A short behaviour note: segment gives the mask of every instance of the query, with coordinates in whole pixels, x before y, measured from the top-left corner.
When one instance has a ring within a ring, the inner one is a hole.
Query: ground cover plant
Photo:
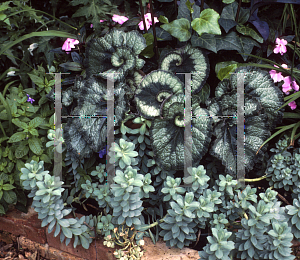
[[[260,10],[251,8],[249,1],[225,1],[221,4],[196,1],[141,1],[134,3],[127,1],[97,1],[91,2],[73,0],[62,3],[66,8],[57,8],[60,1],[52,1],[42,6],[25,1],[8,1],[0,5],[1,39],[1,83],[4,87],[0,95],[1,104],[0,109],[0,213],[5,214],[10,204],[26,212],[26,195],[33,200],[32,206],[48,231],[68,245],[74,236],[74,247],[81,245],[87,249],[95,237],[102,236],[107,247],[122,246],[114,252],[117,259],[141,259],[144,235],[150,237],[155,244],[161,236],[168,246],[182,248],[186,246],[195,247],[202,231],[208,232],[206,245],[198,249],[200,259],[294,259],[290,241],[300,238],[300,227],[298,223],[300,155],[299,111],[300,55],[298,6],[286,3],[266,6]],[[244,74],[244,145],[245,187],[237,177],[237,103],[238,73]],[[63,135],[60,148],[55,137],[55,77],[54,72],[68,73],[62,79],[62,117]],[[109,101],[107,83],[114,72],[114,146],[107,144],[107,108]],[[190,87],[191,101],[191,149],[188,155],[185,147],[186,115],[186,90]],[[63,179],[53,174],[54,150],[62,154]],[[114,182],[108,186],[106,159],[115,166]],[[192,167],[187,168],[189,177],[183,175],[186,159],[192,160]],[[271,11],[280,19],[267,20],[266,13]],[[184,73],[192,73],[189,86]],[[86,213],[80,219],[75,216],[75,212]],[[52,15],[45,11],[50,7],[53,11]],[[64,218],[71,213],[74,218]]]

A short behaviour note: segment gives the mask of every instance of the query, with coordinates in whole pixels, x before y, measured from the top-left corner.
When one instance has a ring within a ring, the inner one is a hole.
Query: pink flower
[[[296,82],[295,80],[293,81],[292,82],[292,87],[295,91],[299,91],[299,86]]]
[[[292,102],[288,104],[291,108],[292,110],[296,109],[297,106],[295,101],[292,101]]]
[[[272,51],[277,54],[278,53],[280,53],[282,56],[284,52],[285,54],[287,50],[285,44],[286,46],[287,42],[286,40],[277,38],[276,41],[277,44],[274,50]]]
[[[92,25],[91,23],[90,28],[93,28],[93,24]]]
[[[112,20],[120,24],[122,24],[128,20],[130,18],[124,17],[126,16],[121,16],[114,14],[112,18]]]
[[[100,23],[107,21],[108,20],[100,20]]]
[[[64,43],[62,47],[62,50],[69,51],[72,49],[70,48],[75,48],[75,44],[79,44],[79,41],[74,39],[68,38],[67,39]],[[66,53],[69,54],[69,52]]]
[[[291,82],[292,84],[292,80],[290,76],[286,76],[288,77],[284,77],[284,84],[282,86],[282,91],[286,94],[288,95],[288,93],[291,89],[292,91]]]
[[[269,71],[269,73],[271,77],[274,81],[275,83],[278,82],[282,81],[283,79],[283,75],[282,77],[281,72],[277,72],[276,70],[273,70]]]
[[[149,29],[152,24],[151,13],[148,13],[144,15],[145,19],[145,23],[146,23],[147,30],[149,30]],[[144,30],[144,25],[142,20],[138,25],[139,25],[140,30]],[[154,17],[154,23],[160,22],[159,21],[157,17]]]

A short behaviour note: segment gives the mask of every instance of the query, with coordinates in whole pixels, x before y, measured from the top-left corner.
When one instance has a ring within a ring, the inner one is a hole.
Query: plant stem
[[[267,175],[257,178],[253,179],[239,179],[239,181],[252,182],[254,182],[259,181],[271,176],[271,174]]]
[[[143,1],[139,0],[140,7],[142,16],[143,23],[144,27],[144,31],[148,32],[147,31],[147,29],[144,15],[144,11],[143,7],[142,2]]]
[[[291,205],[281,194],[277,193],[277,196],[284,202],[288,205]]]
[[[154,20],[153,5],[152,0],[148,1],[150,2],[150,9],[152,24],[153,28],[154,44],[154,51],[156,56],[157,62],[159,58],[157,43],[156,35],[155,24]]]
[[[204,8],[204,0],[201,0],[200,12],[201,14],[201,12]]]
[[[242,2],[242,0],[239,0],[239,3],[236,15],[235,21],[238,23],[238,20],[241,6]]]

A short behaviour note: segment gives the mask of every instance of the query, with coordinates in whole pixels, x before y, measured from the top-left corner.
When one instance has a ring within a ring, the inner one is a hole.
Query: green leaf
[[[2,189],[7,191],[10,190],[14,189],[15,187],[13,185],[9,184],[4,184],[2,187]]]
[[[18,132],[14,134],[13,134],[8,141],[10,143],[18,142],[24,139],[26,135],[24,132]]]
[[[216,38],[216,47],[217,51],[222,50],[236,50],[239,52],[243,49],[241,43],[237,34],[235,34],[237,33],[233,31],[228,34],[224,36],[223,35],[219,36],[215,36]]]
[[[236,0],[222,0],[222,2],[226,4],[230,4],[234,2]]]
[[[152,58],[154,56],[153,45],[153,44],[148,45],[140,54],[141,55],[142,55],[147,58]]]
[[[244,26],[244,25],[239,24],[236,26],[236,30],[240,33],[247,36],[251,36],[255,41],[256,39],[259,43],[263,43],[263,38],[260,36],[258,34],[255,30],[249,27]]]
[[[68,70],[75,71],[81,71],[82,69],[81,64],[76,62],[69,62],[61,64],[59,66],[64,68]]]
[[[215,35],[204,33],[199,37],[192,35],[191,39],[191,43],[193,47],[199,47],[207,49],[214,52],[215,53],[217,53],[216,42],[216,40]]]
[[[215,69],[217,76],[220,80],[223,80],[225,78],[230,78],[230,73],[233,72],[234,72],[238,65],[237,65],[238,63],[234,61],[227,61],[225,62],[221,62],[217,64],[216,65]]]
[[[1,189],[0,192],[0,201],[3,195],[3,191]],[[1,203],[0,205],[1,207]]]
[[[204,33],[214,34],[219,35],[221,35],[221,30],[219,25],[218,20],[220,17],[220,16],[217,12],[212,9],[204,9],[200,14],[200,18],[197,18],[192,21],[191,25],[192,27],[199,35],[200,36]]]
[[[17,117],[17,119],[12,119],[12,122],[17,126],[23,129],[27,129],[28,127],[28,125],[24,122],[20,121]]]
[[[223,62],[220,62],[215,65],[215,72],[217,76],[219,72],[222,68],[225,68],[229,66],[234,64],[238,64],[238,62],[234,61],[227,61]]]
[[[194,11],[192,7],[195,3],[190,4],[192,3],[188,0],[187,0],[186,5],[191,13],[195,12]]]
[[[37,127],[41,124],[44,123],[44,119],[40,117],[36,117],[29,122],[29,126],[32,128],[36,128]]]
[[[32,37],[39,37],[50,36],[59,37],[76,39],[77,37],[76,35],[69,33],[61,31],[51,30],[47,30],[49,31],[35,32],[34,32],[24,35],[16,40],[12,42],[10,42],[1,48],[0,54],[1,56],[4,52],[20,42],[22,42],[22,41]]]
[[[26,88],[28,89],[24,89],[23,91],[31,96],[37,95],[36,94],[36,89],[32,88]]]
[[[259,47],[261,46],[254,40],[248,37],[242,36],[239,37],[242,48],[242,52],[245,53],[249,54],[251,53],[254,46]],[[246,55],[241,54],[241,55],[243,58],[245,62],[248,58],[248,56]]]
[[[160,15],[158,19],[161,23],[165,23],[163,24],[169,23],[168,18],[164,16]]]
[[[5,214],[6,213],[4,208],[0,203],[0,214]],[[1,195],[1,190],[0,193]],[[1,198],[1,197],[0,196],[0,198]]]
[[[218,23],[219,21],[219,23],[224,29],[227,34],[228,32],[228,31],[232,28],[238,24],[233,20],[229,19],[219,18]]]
[[[44,78],[39,77],[33,74],[27,73],[32,81],[37,85],[40,87],[44,87],[45,86],[44,79]]]
[[[9,204],[13,204],[17,202],[17,197],[15,193],[16,192],[14,192],[10,190],[6,191],[4,191],[3,195],[3,199]]]
[[[30,139],[28,139],[28,141],[30,150],[34,153],[38,155],[41,155],[42,151],[41,144],[41,140],[35,137],[34,137]]]
[[[33,135],[38,136],[39,135],[37,130],[35,129],[30,129],[29,132]]]
[[[190,23],[187,19],[183,18],[181,18],[176,20],[175,20],[170,23],[161,25],[160,27],[168,32],[173,36],[177,38],[178,40],[182,42],[187,41],[189,40],[191,36],[190,27]]]
[[[234,21],[235,21],[237,11],[238,7],[238,3],[235,1],[230,4],[224,7],[223,9],[220,17],[224,19],[230,19]],[[243,24],[247,22],[250,16],[250,10],[248,9],[240,8],[239,16],[238,19],[238,23]]]

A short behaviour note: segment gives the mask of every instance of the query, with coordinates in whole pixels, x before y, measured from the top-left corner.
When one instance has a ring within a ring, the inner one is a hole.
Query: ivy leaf
[[[186,6],[187,0],[181,0],[179,5],[178,8],[178,14],[177,19],[185,18],[186,19],[189,21],[189,25],[191,22],[190,11],[187,6],[187,4]]]
[[[175,20],[170,23],[161,25],[160,27],[165,30],[173,36],[177,38],[178,40],[182,42],[187,41],[189,40],[191,36],[190,27],[190,22],[185,18],[182,18]]]
[[[219,35],[221,35],[221,32],[218,20],[220,17],[220,16],[217,12],[212,9],[204,9],[200,14],[200,18],[197,18],[192,21],[191,25],[192,27],[199,35],[200,36],[204,33],[214,34]]]
[[[263,43],[263,38],[258,35],[252,28],[244,26],[244,25],[239,24],[236,26],[236,30],[240,33],[247,36],[251,36],[252,38],[256,40],[260,43]]]
[[[249,53],[251,53],[254,46],[259,47],[261,46],[254,40],[248,37],[242,36],[241,36],[239,37],[242,48],[242,52],[245,53],[251,54]],[[249,57],[250,56],[244,55],[241,54],[241,55],[243,58],[245,62]]]
[[[195,36],[196,35],[192,35],[191,39],[191,43],[193,47],[199,47],[207,49],[214,52],[215,53],[217,53],[216,40],[215,35],[204,33],[199,37]]]
[[[235,21],[237,11],[238,7],[238,3],[235,1],[230,4],[224,7],[221,14],[221,18],[225,19],[229,19]],[[240,8],[240,11],[238,19],[238,23],[243,24],[247,22],[250,16],[250,10],[242,8]]]
[[[238,24],[233,20],[229,19],[219,18],[218,23],[219,21],[219,23],[224,29],[227,34],[228,32],[228,31],[232,28]]]
[[[236,33],[236,32],[233,31],[228,34],[224,36],[223,35],[219,36],[215,36],[216,38],[216,47],[217,51],[222,50],[237,50],[238,52],[242,52],[242,46],[238,36]]]
[[[156,29],[156,36],[158,41],[165,41],[172,40],[172,36],[165,30],[159,27],[154,28]],[[151,27],[148,31],[152,36],[153,34],[153,28]],[[154,41],[154,38],[153,39]]]

